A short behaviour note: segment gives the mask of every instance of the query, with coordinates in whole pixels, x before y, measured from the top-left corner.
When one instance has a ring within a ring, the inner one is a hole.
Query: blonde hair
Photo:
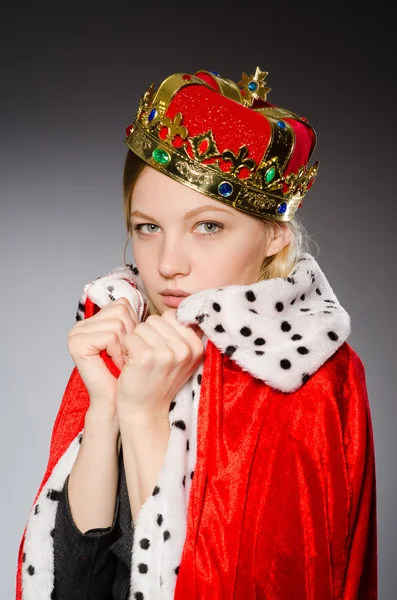
[[[256,282],[279,277],[283,278],[288,276],[294,268],[301,253],[307,252],[311,252],[311,243],[315,243],[310,237],[303,223],[295,214],[294,219],[285,223],[291,231],[291,239],[289,243],[276,254],[271,256],[265,256],[258,276]],[[131,216],[132,194],[134,186],[141,172],[147,164],[130,150],[128,150],[125,161],[123,176],[123,198],[124,218],[127,231],[127,238],[124,249],[124,264],[127,265],[125,255],[132,233]],[[275,230],[282,228],[279,223],[270,219],[258,219],[263,225],[263,230],[265,237],[265,247],[267,248],[273,238]],[[152,301],[148,298],[148,305],[146,313],[142,320],[145,320],[149,314],[160,314]]]

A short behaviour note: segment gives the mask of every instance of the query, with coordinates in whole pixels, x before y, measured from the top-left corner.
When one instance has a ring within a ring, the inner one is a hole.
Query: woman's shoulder
[[[285,407],[290,410],[296,420],[303,424],[306,432],[324,431],[324,427],[332,427],[334,432],[350,430],[364,427],[365,430],[370,419],[370,405],[367,391],[365,367],[359,355],[351,345],[345,341],[325,363],[308,379],[306,383],[292,394],[285,394]]]
[[[345,340],[341,345],[330,357],[311,377],[311,388],[319,388],[325,391],[331,391],[342,393],[354,386],[355,387],[359,386],[366,389],[366,374],[364,364],[356,350]]]

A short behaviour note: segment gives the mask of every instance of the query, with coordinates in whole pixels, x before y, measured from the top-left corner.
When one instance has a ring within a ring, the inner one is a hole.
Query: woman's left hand
[[[170,402],[196,369],[204,353],[204,345],[201,340],[202,331],[189,326],[183,325],[176,320],[175,310],[169,309],[161,315],[150,315],[145,322],[138,323],[132,333],[126,333],[123,339],[124,365],[119,376],[115,395],[117,412],[119,421],[140,422],[161,418],[168,418]]]

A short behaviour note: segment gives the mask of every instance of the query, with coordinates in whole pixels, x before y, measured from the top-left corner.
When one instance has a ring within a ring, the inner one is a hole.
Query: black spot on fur
[[[287,359],[282,359],[280,362],[280,366],[284,369],[290,369],[291,367],[291,362]]]
[[[251,335],[252,335],[252,330],[248,327],[244,326],[240,331],[241,335],[247,337]]]
[[[212,306],[213,306],[213,308],[216,312],[220,312],[221,310],[221,305],[220,307],[219,303],[214,302]]]
[[[226,348],[225,352],[226,356],[231,357],[234,353],[236,351],[237,347],[232,345],[230,345]]]
[[[189,441],[189,440],[187,440],[186,445],[186,449],[188,452],[190,448]]]
[[[301,346],[297,348],[297,350],[300,354],[305,355],[303,354],[308,354],[309,352],[310,351],[306,348],[307,347]]]
[[[249,309],[250,312],[254,312],[252,313],[258,314],[258,312],[257,311],[253,309]]]
[[[170,404],[169,411],[170,412],[175,408],[176,404],[175,400],[174,402],[173,400]]]
[[[163,521],[163,516],[160,514],[158,514],[157,517],[157,523],[160,527],[162,525]]]
[[[335,332],[331,331],[329,332],[328,333],[329,338],[333,341],[338,341],[339,337]]]
[[[184,421],[182,420],[178,420],[176,421],[175,421],[171,424],[174,425],[176,427],[181,429],[182,430],[186,430],[186,426]]]
[[[168,540],[171,536],[170,532],[167,530],[166,529],[163,533],[163,536],[164,542]]]
[[[138,569],[141,574],[146,574],[148,571],[148,565],[145,564],[145,563],[141,563],[138,565]]]
[[[295,334],[290,338],[294,341],[301,340],[302,338],[302,336],[298,334]]]
[[[263,355],[266,353],[263,351],[256,350],[255,353],[257,355]]]
[[[27,570],[28,574],[31,576],[33,576],[35,572],[35,568],[31,565],[30,564]]]
[[[38,505],[37,503],[34,510],[34,514],[37,515],[40,511],[39,503]]]
[[[320,289],[318,288],[316,288],[316,292],[318,295],[322,295],[322,293]]]
[[[256,296],[254,292],[251,290],[247,290],[245,294],[248,301],[253,302],[256,300]]]
[[[276,311],[277,310],[279,312],[283,311],[284,307],[284,304],[280,301],[275,304]]]
[[[302,383],[306,383],[310,378],[310,375],[308,373],[304,373],[302,376]]]
[[[50,499],[54,501],[59,501],[61,497],[61,492],[56,490],[50,489],[49,488],[46,495],[48,499]]]
[[[160,488],[156,485],[153,490],[152,495],[155,496],[160,492]]]
[[[226,332],[225,331],[225,330],[221,324],[219,324],[215,327],[215,331],[219,332],[220,333]]]
[[[141,548],[147,550],[149,548],[150,544],[150,543],[149,539],[145,538],[144,538],[140,540],[139,544]]]
[[[178,576],[180,566],[177,566],[175,569],[176,576],[177,574]]]
[[[200,374],[202,373],[198,374],[197,379],[198,384],[201,385],[202,379],[202,374]]]
[[[283,321],[281,325],[281,328],[283,332],[287,332],[291,330],[291,326],[287,321]]]
[[[264,338],[260,337],[258,338],[256,338],[254,342],[255,345],[260,346],[264,345],[266,342]]]
[[[305,294],[303,294],[300,296],[300,300],[304,301],[305,299]]]

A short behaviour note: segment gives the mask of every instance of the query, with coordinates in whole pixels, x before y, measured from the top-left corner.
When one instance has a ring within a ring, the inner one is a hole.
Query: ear
[[[290,243],[292,234],[290,228],[287,223],[281,222],[276,224],[273,229],[273,238],[270,243],[266,256],[271,256],[276,254],[282,250],[286,245]]]

